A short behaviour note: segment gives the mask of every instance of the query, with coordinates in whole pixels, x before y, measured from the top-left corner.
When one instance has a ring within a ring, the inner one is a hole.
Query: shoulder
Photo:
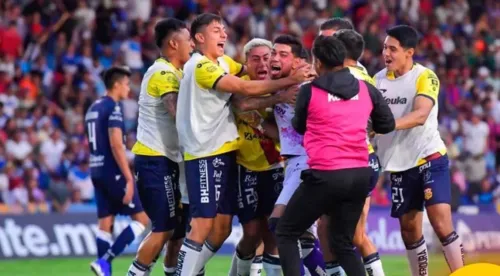
[[[437,80],[437,76],[434,71],[426,67],[419,64],[417,64],[415,65],[416,73],[419,78],[423,77],[432,78],[436,78]]]
[[[241,80],[249,81],[250,79],[251,78],[247,75],[245,75],[239,78],[243,79]]]
[[[387,72],[388,74],[387,68],[385,68],[375,74],[373,78],[376,80],[378,80],[383,79],[387,77]]]

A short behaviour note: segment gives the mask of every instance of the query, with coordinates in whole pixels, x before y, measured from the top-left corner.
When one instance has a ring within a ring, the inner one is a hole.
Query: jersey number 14
[[[97,144],[96,133],[96,129],[95,122],[89,122],[87,125],[88,130],[88,134],[89,144],[91,144],[92,150],[95,151],[97,150]]]

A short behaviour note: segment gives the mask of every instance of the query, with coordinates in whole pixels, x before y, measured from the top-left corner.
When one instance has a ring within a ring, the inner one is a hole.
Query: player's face
[[[131,89],[130,88],[130,81],[129,77],[125,76],[116,82],[115,85],[118,91],[120,91],[119,97],[120,95],[120,100],[127,99],[129,95]]]
[[[327,29],[325,30],[320,30],[319,35],[320,36],[333,36],[337,30],[335,29]]]
[[[220,57],[224,55],[224,48],[227,38],[227,34],[226,34],[224,25],[220,22],[214,21],[207,26],[205,28],[201,34],[202,38],[201,42],[205,44],[205,50],[208,54],[216,57]]]
[[[194,48],[194,44],[192,40],[189,32],[188,29],[181,29],[174,37],[174,39],[177,45],[177,51],[180,58],[181,63],[184,64],[188,61],[192,52]]]
[[[283,44],[275,44],[272,51],[270,67],[271,67],[271,78],[276,79],[283,78],[289,76],[293,68],[295,68],[300,59],[299,58],[295,58],[291,50],[291,46]]]
[[[404,67],[408,61],[412,58],[413,53],[413,49],[407,49],[403,48],[398,40],[390,36],[387,36],[384,42],[383,55],[386,67],[390,71],[395,71],[400,69]]]
[[[269,78],[270,74],[270,65],[271,49],[266,46],[259,46],[250,50],[249,54],[248,54],[246,63],[247,69],[248,74],[252,80],[264,80]]]

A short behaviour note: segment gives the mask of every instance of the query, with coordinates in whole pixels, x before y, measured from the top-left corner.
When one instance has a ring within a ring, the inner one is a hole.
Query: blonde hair
[[[251,50],[257,47],[264,46],[269,47],[267,48],[272,49],[272,42],[268,40],[260,38],[254,38],[248,42],[244,45],[243,50],[245,55],[245,59],[247,59],[249,54]]]

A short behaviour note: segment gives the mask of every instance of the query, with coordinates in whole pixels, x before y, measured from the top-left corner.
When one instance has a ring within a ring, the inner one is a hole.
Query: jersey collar
[[[396,79],[395,73],[392,71],[387,71],[386,75],[387,79],[392,80]],[[410,71],[414,69],[417,64],[417,63],[414,62],[411,69],[410,70]]]

